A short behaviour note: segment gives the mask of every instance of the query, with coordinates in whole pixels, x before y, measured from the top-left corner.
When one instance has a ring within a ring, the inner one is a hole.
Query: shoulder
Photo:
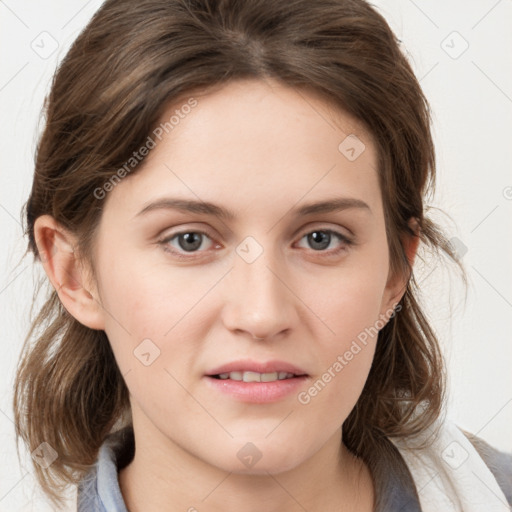
[[[504,494],[509,504],[512,505],[512,453],[503,452],[495,448],[482,439],[461,429],[478,453],[493,474]]]
[[[426,510],[473,510],[476,503],[486,503],[488,511],[503,510],[503,505],[512,504],[512,455],[498,450],[476,436],[466,433],[453,422],[441,415],[436,422],[417,434],[405,438],[393,439],[412,475],[422,508]]]

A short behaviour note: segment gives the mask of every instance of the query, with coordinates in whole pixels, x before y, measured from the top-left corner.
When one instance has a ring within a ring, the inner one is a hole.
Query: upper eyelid
[[[309,226],[311,227],[306,227],[295,230],[293,234],[294,237],[301,233],[304,235],[314,231],[329,231],[338,232],[343,229],[344,229],[350,233],[345,235],[342,231],[340,234],[350,238],[353,234],[348,228],[320,226],[321,227],[313,227]],[[158,237],[163,238],[171,238],[174,236],[181,234],[193,232],[196,233],[203,233],[210,237],[209,229],[200,227],[197,228],[193,227],[188,228],[183,228],[169,234],[160,236]],[[162,232],[166,232],[168,230],[162,230]],[[320,223],[323,221],[317,221]]]

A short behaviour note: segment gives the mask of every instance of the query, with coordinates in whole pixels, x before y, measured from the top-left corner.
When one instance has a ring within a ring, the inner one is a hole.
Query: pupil
[[[179,236],[179,244],[182,249],[186,251],[193,251],[201,246],[201,234],[192,232],[190,233],[185,233]],[[181,243],[184,239],[185,243]],[[191,246],[186,244],[191,244]]]
[[[317,231],[308,234],[308,240],[311,244],[313,248],[320,249],[324,249],[329,246],[330,240],[330,234],[325,232]],[[319,244],[321,247],[315,247],[315,244]]]

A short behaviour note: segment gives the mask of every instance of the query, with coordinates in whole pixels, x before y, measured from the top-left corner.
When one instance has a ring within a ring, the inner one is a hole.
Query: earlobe
[[[68,312],[82,324],[92,329],[104,330],[103,310],[97,297],[84,286],[87,277],[85,269],[78,258],[76,238],[50,215],[42,215],[36,219],[34,226],[34,234],[42,265],[51,283],[57,292],[62,304]]]

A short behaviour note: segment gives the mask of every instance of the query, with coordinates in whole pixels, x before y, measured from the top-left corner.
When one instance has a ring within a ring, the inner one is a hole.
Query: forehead
[[[272,81],[240,80],[212,90],[185,95],[166,108],[159,121],[160,132],[153,132],[154,146],[139,169],[116,187],[110,194],[109,201],[117,202],[132,210],[143,202],[167,192],[185,197],[229,204],[232,211],[243,210],[250,204],[259,205],[264,209],[281,204],[285,207],[302,200],[308,202],[321,196],[336,194],[357,197],[378,207],[380,196],[377,175],[375,147],[369,134],[359,122],[311,91],[289,87]]]
[[[206,89],[200,89],[182,96],[166,108],[159,120],[160,127],[165,127],[173,117],[174,126],[170,128],[175,138],[185,136],[192,129],[195,137],[201,132],[210,138],[230,131],[230,138],[235,131],[239,140],[247,139],[247,147],[251,147],[255,135],[260,139],[275,140],[275,135],[279,136],[277,143],[288,139],[298,141],[305,136],[311,141],[306,147],[311,147],[328,134],[338,139],[353,133],[370,145],[373,145],[371,134],[359,120],[350,115],[332,100],[311,87],[293,87],[274,80],[240,79]],[[191,109],[186,106],[193,99],[197,105]],[[179,119],[174,114],[181,114]],[[332,142],[329,136],[327,142]]]

